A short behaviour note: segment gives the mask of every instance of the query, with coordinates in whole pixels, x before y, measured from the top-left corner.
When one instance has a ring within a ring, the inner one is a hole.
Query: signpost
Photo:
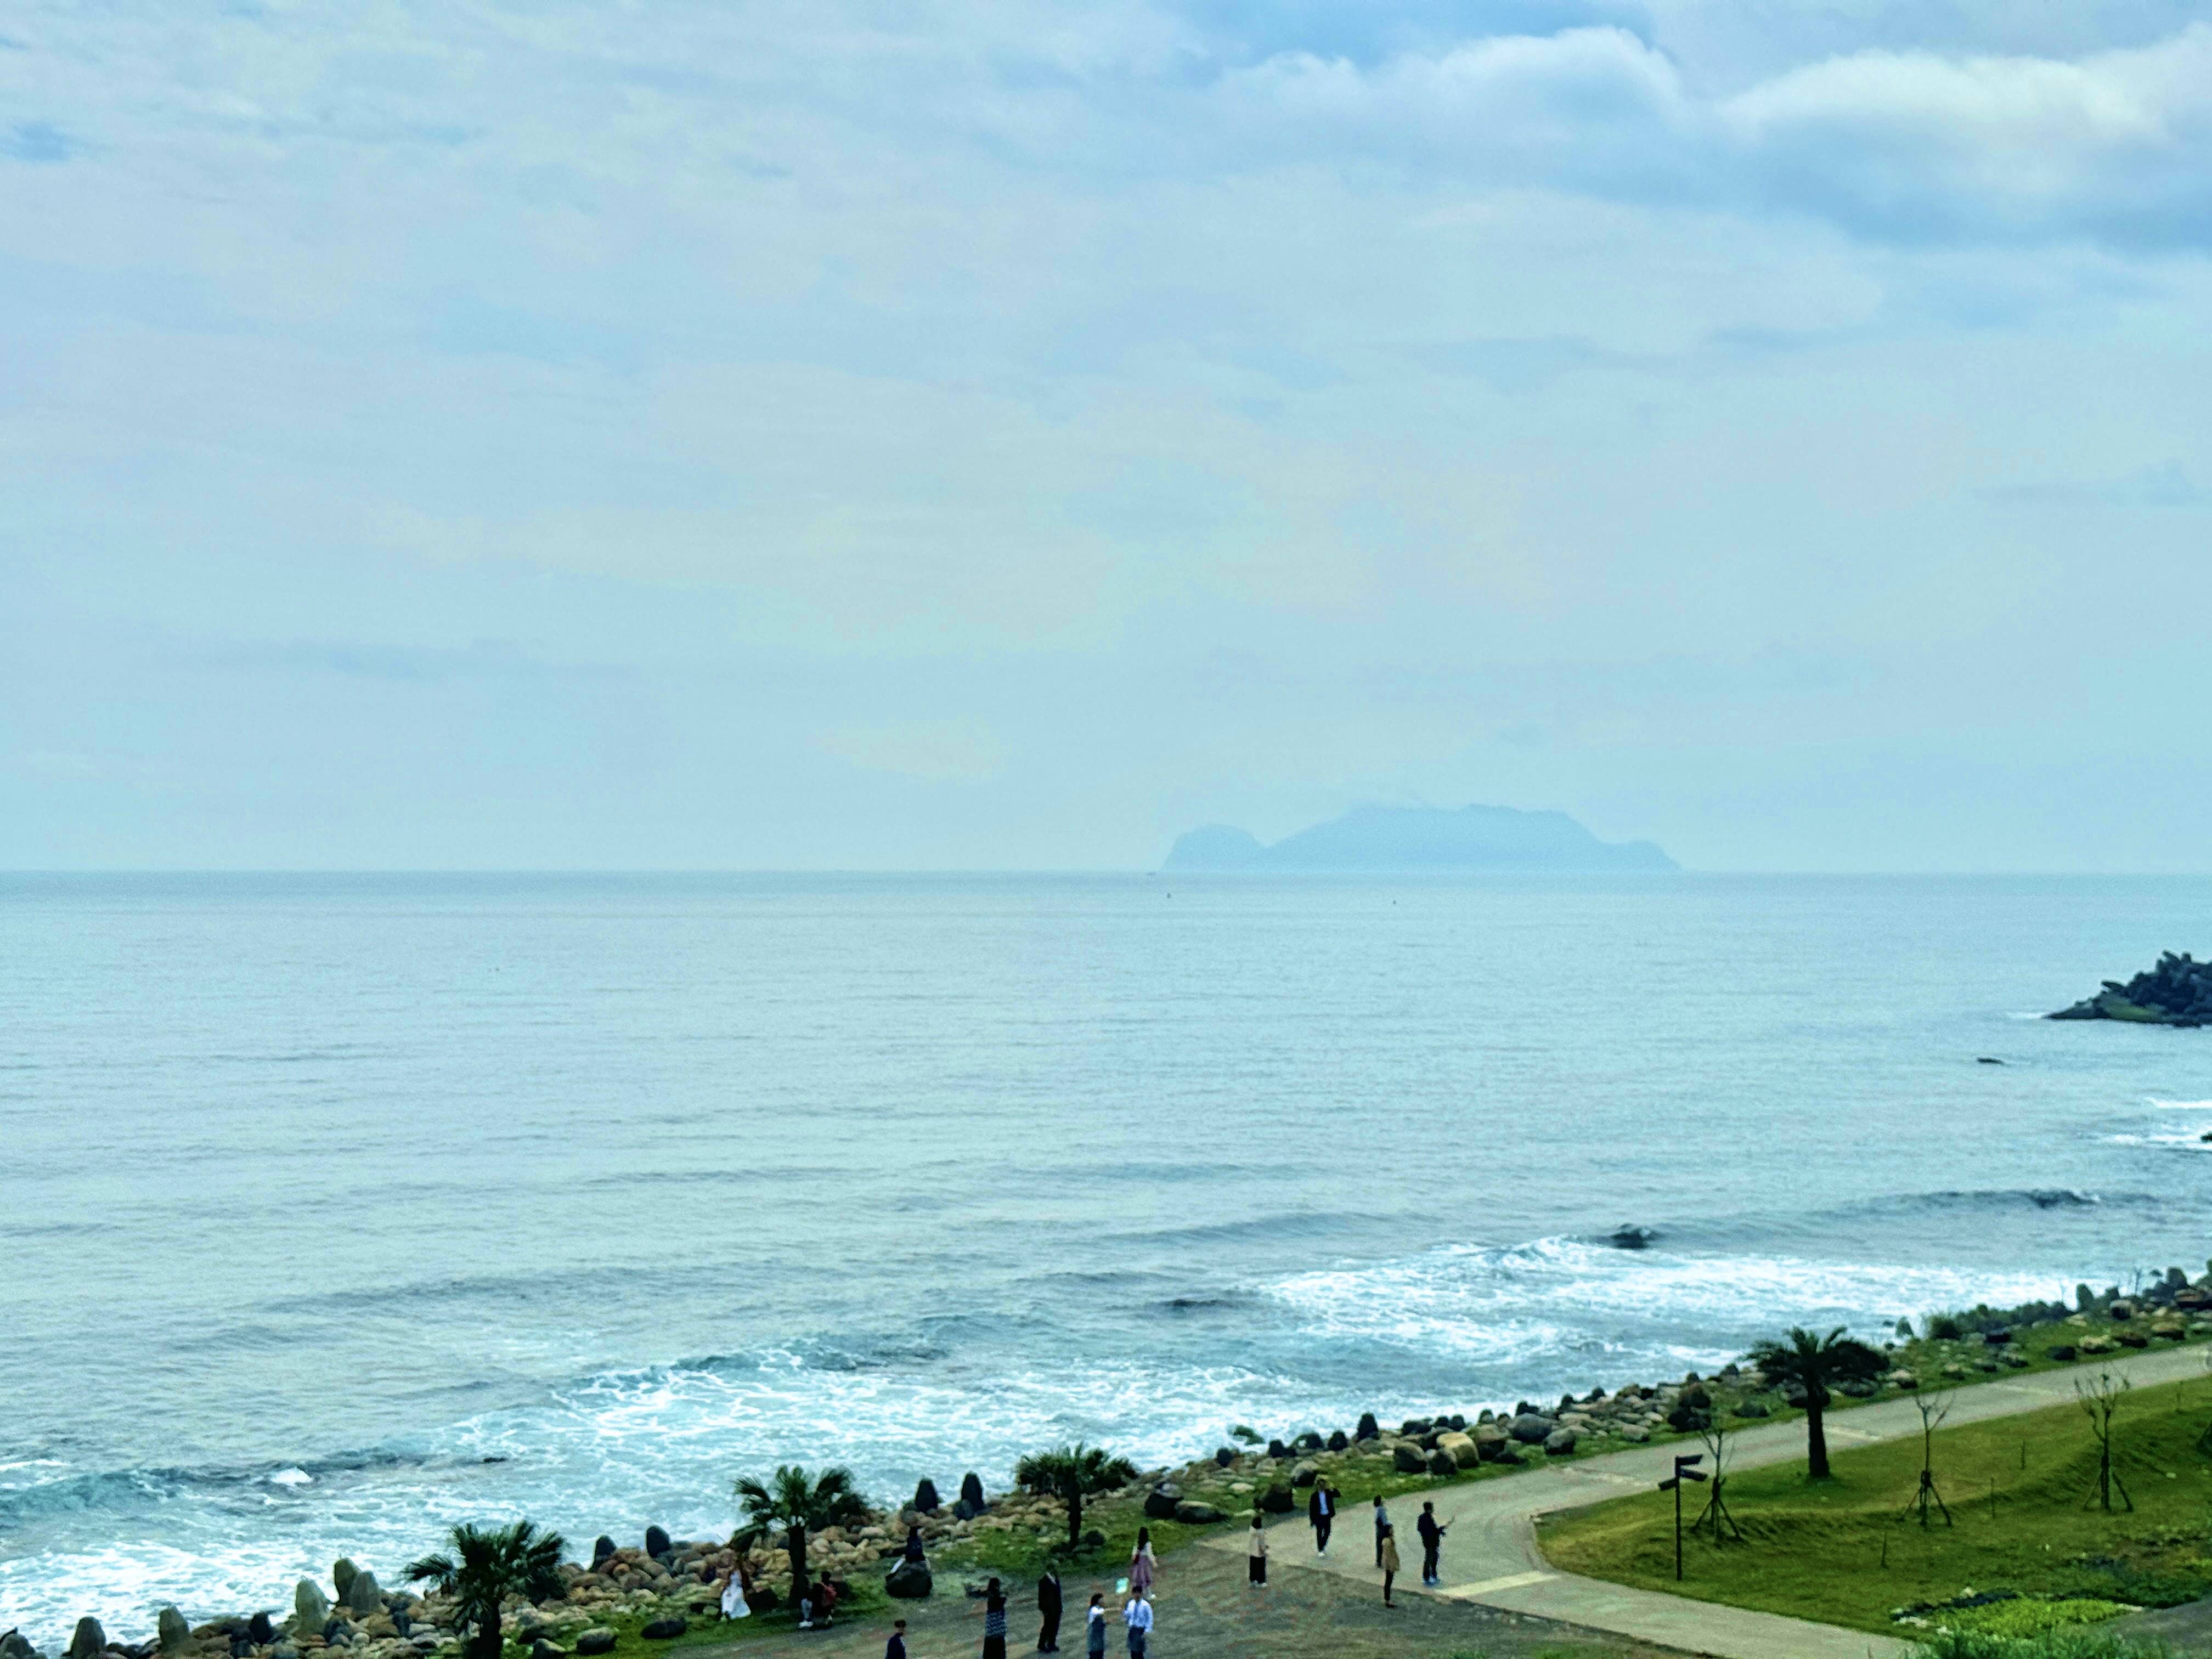
[[[1682,1521],[1681,1486],[1684,1481],[1702,1483],[1708,1480],[1709,1475],[1694,1467],[1704,1461],[1701,1454],[1674,1457],[1674,1473],[1673,1477],[1659,1483],[1659,1490],[1674,1492],[1674,1533],[1675,1577],[1679,1583],[1683,1579]]]

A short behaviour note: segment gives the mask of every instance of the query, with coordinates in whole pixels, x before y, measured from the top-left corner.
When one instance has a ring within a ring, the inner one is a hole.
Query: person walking
[[[1334,1495],[1326,1478],[1317,1478],[1310,1495],[1308,1511],[1309,1522],[1314,1529],[1317,1555],[1326,1557],[1336,1507]]]
[[[1007,1622],[1006,1601],[999,1577],[988,1578],[981,1611],[984,1623],[981,1659],[1006,1659],[1006,1640]]]
[[[1440,1577],[1439,1564],[1441,1544],[1447,1528],[1436,1520],[1433,1501],[1424,1501],[1422,1513],[1416,1523],[1423,1547],[1422,1577],[1425,1586],[1433,1589],[1437,1586]]]
[[[1103,1659],[1107,1650],[1107,1616],[1103,1603],[1103,1592],[1091,1595],[1086,1617],[1086,1654],[1089,1659]]]
[[[1385,1527],[1382,1545],[1382,1598],[1385,1607],[1395,1607],[1392,1594],[1395,1578],[1401,1567],[1401,1560],[1395,1537],[1394,1528]]]
[[[1130,1562],[1128,1577],[1130,1590],[1141,1596],[1147,1594],[1155,1582],[1157,1560],[1151,1540],[1148,1527],[1140,1527]]]
[[[1122,1612],[1127,1632],[1127,1650],[1130,1659],[1146,1659],[1150,1635],[1154,1623],[1153,1609],[1141,1591],[1133,1591]]]
[[[908,1659],[905,1638],[907,1621],[902,1619],[895,1620],[892,1632],[887,1641],[884,1659]]]
[[[1375,1539],[1375,1565],[1379,1571],[1382,1564],[1383,1538],[1391,1523],[1383,1497],[1378,1494],[1373,1500],[1373,1522]]]
[[[1265,1587],[1267,1582],[1268,1541],[1261,1516],[1256,1511],[1253,1516],[1249,1535],[1248,1550],[1249,1583],[1256,1587]]]
[[[1036,1650],[1046,1653],[1058,1652],[1059,1648],[1057,1638],[1062,1615],[1062,1585],[1055,1568],[1047,1565],[1038,1582],[1037,1603],[1042,1620]]]

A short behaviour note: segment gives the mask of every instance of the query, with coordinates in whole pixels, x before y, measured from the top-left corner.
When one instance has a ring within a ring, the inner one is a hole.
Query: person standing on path
[[[1380,1569],[1382,1563],[1383,1537],[1391,1524],[1383,1496],[1377,1494],[1373,1500],[1373,1515],[1376,1566]]]
[[[1249,1536],[1248,1552],[1249,1582],[1255,1587],[1265,1587],[1267,1582],[1268,1543],[1261,1515],[1255,1511]]]
[[[1107,1650],[1107,1634],[1106,1614],[1103,1604],[1103,1594],[1093,1594],[1090,1599],[1086,1618],[1086,1653],[1090,1659],[1103,1659]]]
[[[887,1641],[884,1659],[908,1659],[905,1638],[907,1621],[902,1619],[895,1620],[892,1632]]]
[[[1146,1659],[1150,1633],[1153,1626],[1153,1609],[1141,1592],[1133,1592],[1124,1607],[1123,1616],[1127,1630],[1127,1650],[1130,1659]]]
[[[1038,1582],[1037,1603],[1042,1620],[1036,1650],[1047,1653],[1058,1652],[1057,1638],[1062,1614],[1062,1585],[1056,1570],[1048,1565]]]
[[[1382,1547],[1382,1598],[1385,1607],[1395,1607],[1392,1595],[1395,1578],[1401,1565],[1393,1528],[1385,1527]]]
[[[1156,1578],[1157,1559],[1151,1540],[1148,1527],[1140,1527],[1131,1559],[1128,1577],[1130,1590],[1140,1595],[1148,1593]]]
[[[1315,1533],[1317,1556],[1326,1557],[1336,1508],[1335,1497],[1325,1476],[1316,1480],[1310,1495],[1308,1517]]]
[[[1436,1520],[1433,1501],[1425,1501],[1416,1526],[1423,1544],[1422,1577],[1425,1586],[1433,1589],[1438,1584],[1440,1577],[1439,1559],[1442,1539],[1447,1528]]]
[[[982,1612],[984,1626],[981,1659],[1006,1659],[1006,1601],[999,1578],[993,1577],[988,1582]]]

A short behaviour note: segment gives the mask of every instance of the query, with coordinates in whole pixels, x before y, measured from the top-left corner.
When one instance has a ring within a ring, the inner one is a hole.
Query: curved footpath
[[[1898,1659],[1917,1651],[1916,1644],[1839,1627],[1657,1593],[1561,1572],[1545,1559],[1536,1542],[1534,1517],[1648,1490],[1672,1474],[1672,1458],[1696,1448],[1678,1441],[1553,1465],[1517,1474],[1408,1493],[1392,1500],[1406,1567],[1396,1587],[1401,1593],[1437,1595],[1725,1659]],[[2141,1386],[2204,1376],[2203,1349],[2180,1348],[2120,1356],[1954,1389],[1948,1428],[2073,1401],[2072,1379],[2106,1370]],[[1315,1556],[1301,1516],[1275,1523],[1271,1528],[1273,1563],[1380,1582],[1372,1563],[1372,1531],[1360,1506],[1344,1515],[1328,1558]],[[1830,1413],[1826,1426],[1832,1451],[1919,1434],[1922,1421],[1909,1399],[1899,1398]],[[1746,1427],[1730,1436],[1732,1471],[1802,1458],[1806,1443],[1802,1419]],[[1419,1578],[1419,1547],[1410,1520],[1425,1496],[1433,1499],[1439,1519],[1449,1527],[1438,1589],[1424,1591]],[[1246,1540],[1232,1529],[1203,1540],[1200,1547],[1243,1553]]]

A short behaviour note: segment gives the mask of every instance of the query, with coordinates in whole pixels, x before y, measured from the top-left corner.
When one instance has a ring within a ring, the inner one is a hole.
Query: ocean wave
[[[2200,1132],[2157,1133],[2115,1133],[2100,1137],[2103,1144],[2120,1146],[2149,1148],[2154,1147],[2169,1150],[2197,1152],[2212,1152],[2212,1143],[2207,1143]]]
[[[1577,1238],[1552,1237],[1507,1247],[1453,1246],[1382,1263],[1352,1265],[1293,1275],[1270,1288],[1315,1336],[1462,1355],[1491,1368],[1546,1358],[1577,1341],[1624,1355],[1675,1345],[1685,1330],[1705,1334],[1695,1351],[1720,1364],[1757,1337],[1793,1322],[1838,1322],[1874,1331],[1929,1310],[1982,1302],[2014,1303],[2064,1293],[2057,1275],[1986,1273],[1923,1266],[1849,1262],[1784,1255],[1695,1255],[1657,1249],[1628,1252]]]

